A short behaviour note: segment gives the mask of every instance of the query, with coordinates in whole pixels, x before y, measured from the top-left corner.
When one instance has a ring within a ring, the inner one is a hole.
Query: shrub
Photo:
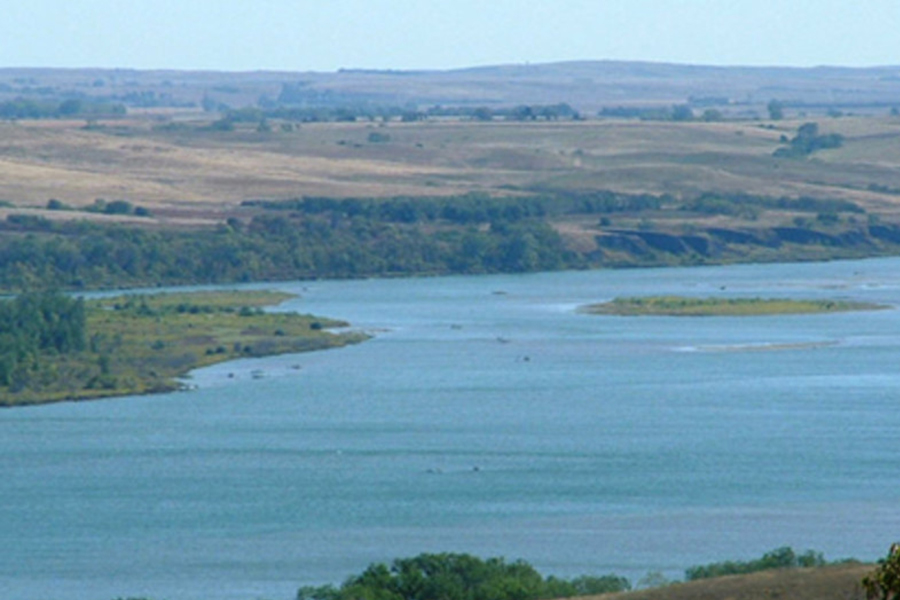
[[[70,207],[58,199],[53,198],[48,201],[46,207],[49,210],[70,210]]]

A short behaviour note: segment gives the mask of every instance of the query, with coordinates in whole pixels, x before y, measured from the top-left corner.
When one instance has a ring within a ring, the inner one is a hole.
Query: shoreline
[[[108,399],[116,397],[160,394],[189,389],[190,383],[184,380],[194,370],[243,358],[257,358],[324,350],[367,341],[371,335],[355,331],[335,332],[349,325],[344,321],[293,312],[267,312],[263,310],[277,305],[295,295],[267,290],[201,291],[113,296],[85,300],[86,340],[83,350],[64,354],[43,354],[37,357],[31,384],[12,392],[8,386],[0,387],[0,408]]]

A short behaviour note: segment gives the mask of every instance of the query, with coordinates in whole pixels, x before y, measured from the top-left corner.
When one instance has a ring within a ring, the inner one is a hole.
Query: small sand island
[[[676,296],[652,296],[648,297],[621,297],[608,302],[588,305],[581,308],[580,312],[601,315],[636,316],[683,316],[692,317],[715,316],[756,316],[798,314],[812,314],[853,311],[887,309],[887,306],[870,303],[827,300],[746,298],[703,298]]]
[[[349,325],[345,322],[310,315],[262,310],[291,298],[292,294],[264,291],[213,291],[203,292],[132,295],[83,300],[55,294],[26,294],[2,306],[0,321],[14,319],[29,326],[18,327],[16,336],[0,339],[0,349],[8,349],[0,366],[0,407],[171,391],[181,387],[177,379],[195,368],[229,360],[326,349],[360,342],[370,337],[360,332],[336,332],[331,330]]]

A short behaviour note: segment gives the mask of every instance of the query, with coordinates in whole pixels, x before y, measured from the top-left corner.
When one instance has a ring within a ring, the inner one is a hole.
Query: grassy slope
[[[707,123],[665,123],[613,121],[514,123],[433,122],[401,124],[307,124],[292,132],[257,133],[250,128],[227,133],[150,131],[151,121],[132,121],[123,129],[84,131],[74,122],[0,124],[0,199],[41,208],[50,197],[75,205],[89,205],[95,198],[122,199],[189,217],[193,208],[203,208],[209,221],[216,212],[247,198],[311,195],[348,196],[457,193],[471,190],[500,191],[514,187],[589,188],[632,192],[685,193],[714,190],[776,195],[806,195],[847,198],[883,209],[897,204],[898,196],[865,191],[870,183],[900,189],[900,119],[879,118],[861,119],[819,119],[823,132],[840,132],[848,138],[845,148],[819,153],[810,160],[776,160],[771,157],[781,134],[791,135],[799,122],[780,122],[774,130],[755,122]],[[369,143],[366,138],[373,130],[391,135],[388,143]]]
[[[0,221],[11,214],[28,213],[52,219],[126,220],[148,226],[179,227],[213,226],[233,217],[248,220],[248,210],[239,207],[242,200],[307,196],[356,197],[446,195],[477,191],[499,194],[601,189],[691,197],[701,192],[734,192],[770,196],[808,196],[852,201],[867,209],[870,215],[842,216],[838,226],[814,225],[834,240],[823,244],[787,240],[726,247],[708,236],[709,252],[673,254],[617,230],[655,231],[678,237],[717,228],[757,231],[771,241],[771,227],[792,227],[796,219],[814,220],[815,214],[770,209],[753,215],[702,214],[684,211],[617,213],[602,227],[596,215],[557,216],[551,223],[568,247],[598,264],[620,266],[806,260],[862,257],[896,252],[894,247],[866,236],[868,218],[892,224],[900,220],[900,118],[818,118],[822,133],[840,132],[847,139],[843,148],[819,152],[807,159],[777,159],[772,156],[781,136],[791,137],[801,121],[692,123],[592,120],[581,122],[507,122],[431,121],[415,123],[312,123],[285,131],[274,121],[272,133],[258,133],[254,124],[241,124],[234,132],[211,132],[190,119],[185,127],[161,132],[147,116],[109,123],[106,129],[84,131],[81,122],[52,121],[0,123],[0,198],[14,205],[0,208]],[[151,210],[152,218],[101,215],[43,209],[51,197],[78,208],[93,204],[96,198],[122,199]],[[368,137],[373,131],[391,136],[388,142],[370,143]],[[846,232],[863,241],[854,243],[837,239]]]
[[[764,600],[768,599],[795,600],[863,600],[865,596],[860,584],[861,578],[873,568],[869,565],[850,564],[810,569],[772,570],[746,575],[724,577],[678,584],[660,588],[600,596],[604,600]]]

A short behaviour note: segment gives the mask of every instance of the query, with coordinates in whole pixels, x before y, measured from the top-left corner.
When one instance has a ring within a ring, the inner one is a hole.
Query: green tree
[[[527,105],[521,105],[516,107],[511,111],[510,115],[512,119],[517,121],[536,120],[536,115],[532,107]]]
[[[672,120],[677,121],[690,121],[694,119],[694,114],[691,108],[687,105],[677,105],[672,108]]]
[[[784,105],[780,100],[773,99],[768,103],[767,108],[769,115],[770,120],[782,120],[784,117]]]
[[[227,116],[212,122],[209,126],[209,128],[214,131],[223,132],[229,132],[234,131],[235,127],[235,122],[231,117]]]
[[[375,143],[373,144],[382,143],[386,143],[391,140],[391,136],[389,134],[380,132],[371,132],[368,134],[367,141],[370,143]]]
[[[201,101],[201,106],[204,112],[213,112],[217,109],[217,105],[216,101],[207,94],[204,95]]]
[[[798,129],[796,136],[790,140],[788,148],[779,148],[773,155],[777,157],[802,157],[807,156],[819,150],[837,148],[843,146],[843,137],[839,134],[828,134],[820,135],[818,123],[812,122],[802,124]]]
[[[472,115],[474,119],[481,121],[491,121],[493,118],[493,112],[490,108],[486,107],[478,107],[473,111]]]
[[[73,116],[81,113],[83,108],[81,100],[77,99],[68,99],[61,103],[58,109],[60,116]]]
[[[887,558],[879,560],[879,567],[863,578],[862,583],[869,600],[900,600],[900,542],[891,545]]]

